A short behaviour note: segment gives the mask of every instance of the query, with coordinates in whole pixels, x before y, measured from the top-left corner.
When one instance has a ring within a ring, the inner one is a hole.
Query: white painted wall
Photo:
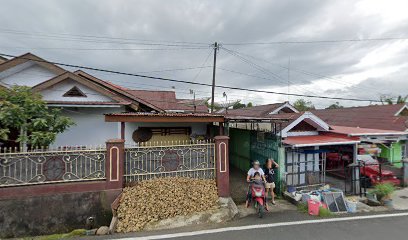
[[[10,85],[21,85],[28,86],[32,87],[36,85],[52,78],[56,76],[54,73],[30,61],[23,64],[18,65],[14,67],[4,71],[0,73],[0,83],[8,88]]]
[[[202,135],[206,134],[207,130],[207,123],[136,123],[130,122],[125,124],[125,144],[134,144],[132,137],[133,132],[139,128],[137,127],[191,127],[192,133],[193,134]]]
[[[52,147],[65,146],[77,146],[75,145],[83,146],[105,144],[106,140],[120,137],[118,129],[120,124],[116,123],[105,122],[104,115],[105,113],[124,112],[125,110],[123,107],[119,108],[104,108],[100,107],[98,108],[66,108],[63,110],[63,114],[73,119],[76,124],[64,132],[58,135],[55,143],[51,145]]]
[[[88,87],[73,80],[68,79],[55,85],[40,92],[43,96],[43,100],[62,101],[85,101],[83,102],[90,101],[107,101],[111,102],[114,101],[110,98],[101,94],[94,90]],[[63,95],[75,86],[80,89],[88,97],[64,97]]]

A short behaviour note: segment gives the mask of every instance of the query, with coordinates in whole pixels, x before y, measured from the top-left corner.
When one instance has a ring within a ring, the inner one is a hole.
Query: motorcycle
[[[263,218],[266,208],[266,204],[265,188],[262,181],[253,181],[253,179],[250,183],[251,198],[251,202],[256,210],[259,217],[259,218]]]

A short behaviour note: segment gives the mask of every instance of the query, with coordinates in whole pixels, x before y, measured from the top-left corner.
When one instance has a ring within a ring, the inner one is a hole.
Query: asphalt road
[[[205,226],[197,226],[186,228],[149,232],[145,232],[125,234],[117,234],[109,236],[92,237],[86,239],[121,239],[125,240],[136,239],[205,239],[220,239],[227,240],[231,239],[236,240],[252,239],[307,240],[317,240],[321,239],[340,240],[363,240],[408,239],[408,213],[404,212],[368,214],[352,215],[342,215],[332,218],[325,219],[313,217],[294,211],[290,211],[272,215],[268,215],[265,219],[260,219],[255,216],[250,216],[240,220],[224,224]]]
[[[352,240],[356,239],[361,240],[382,240],[389,239],[396,240],[401,239],[408,240],[408,233],[407,228],[408,216],[403,217],[394,217],[377,219],[359,220],[336,222],[307,224],[291,226],[272,227],[268,228],[226,232],[182,237],[171,239],[189,239],[193,240],[198,239],[202,240],[211,239],[233,239],[237,240],[252,239],[306,240]]]

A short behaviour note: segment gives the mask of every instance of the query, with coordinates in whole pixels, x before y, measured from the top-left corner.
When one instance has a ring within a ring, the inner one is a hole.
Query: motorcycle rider
[[[258,160],[255,160],[253,163],[253,167],[249,169],[248,174],[247,172],[247,177],[246,179],[248,183],[250,183],[252,178],[254,177],[255,173],[259,173],[259,174],[261,178],[264,183],[266,182],[265,175],[263,170],[260,166],[260,164]],[[249,187],[247,194],[246,203],[246,207],[249,207],[249,204],[252,197],[250,188]],[[268,206],[266,203],[266,208],[268,211]]]

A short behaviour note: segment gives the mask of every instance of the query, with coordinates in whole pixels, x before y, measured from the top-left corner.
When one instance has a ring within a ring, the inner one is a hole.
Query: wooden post
[[[106,148],[107,152],[105,166],[106,185],[107,189],[119,189],[123,188],[124,164],[124,139],[111,139],[106,142]]]
[[[215,139],[215,144],[216,152],[215,150],[216,157],[215,155],[216,161],[215,160],[216,165],[216,180],[218,189],[218,193],[219,197],[229,197],[230,195],[229,178],[229,137],[227,136],[217,136],[213,139]]]

